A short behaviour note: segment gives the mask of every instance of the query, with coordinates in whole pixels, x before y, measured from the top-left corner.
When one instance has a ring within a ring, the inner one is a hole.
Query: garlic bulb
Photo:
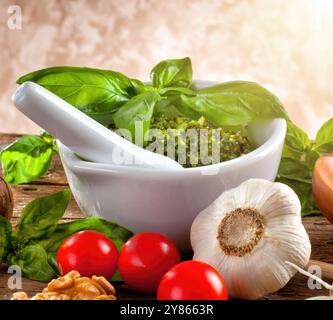
[[[290,279],[295,274],[296,270],[284,262],[289,261],[303,268],[309,261],[311,250],[309,238],[301,221],[301,207],[298,197],[292,189],[282,183],[274,183],[261,179],[252,179],[243,183],[238,187],[225,192],[197,216],[192,225],[191,232],[191,242],[194,253],[193,259],[209,263],[218,270],[227,283],[229,294],[232,297],[255,299],[276,291],[285,286]]]

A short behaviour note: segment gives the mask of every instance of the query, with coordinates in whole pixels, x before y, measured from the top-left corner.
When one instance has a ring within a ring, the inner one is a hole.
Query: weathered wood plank
[[[309,217],[303,218],[303,223],[309,235],[311,241],[312,247],[312,252],[311,259],[318,260],[330,263],[333,263],[333,226],[327,219],[322,216],[318,216],[314,217]]]
[[[23,135],[13,134],[9,134],[11,133],[5,134],[6,133],[1,133],[0,136],[0,150],[7,146],[18,138],[22,136]]]

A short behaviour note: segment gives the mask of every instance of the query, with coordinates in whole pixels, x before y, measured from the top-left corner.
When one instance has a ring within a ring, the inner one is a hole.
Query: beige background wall
[[[195,78],[220,80],[243,79],[255,80],[266,86],[278,95],[284,103],[294,121],[303,127],[313,136],[322,122],[333,115],[333,0],[166,0],[12,0],[0,0],[0,132],[38,132],[38,128],[14,109],[10,97],[16,86],[15,81],[19,76],[33,70],[55,65],[76,65],[115,69],[142,80],[147,79],[151,67],[160,60],[172,57],[191,56],[194,66]],[[10,30],[7,25],[9,5],[18,4],[23,14],[22,30]]]

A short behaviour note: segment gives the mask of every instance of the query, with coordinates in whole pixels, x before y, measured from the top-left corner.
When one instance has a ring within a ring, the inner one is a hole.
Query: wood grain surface
[[[12,187],[14,198],[14,214],[12,220],[13,225],[15,225],[22,209],[27,203],[36,198],[45,195],[50,194],[68,187],[66,179],[59,158],[55,157],[50,172],[44,177],[34,182],[29,184]],[[333,263],[333,226],[323,216],[313,216],[302,219],[311,240],[312,246],[312,259],[318,260],[329,263]],[[324,288],[320,289],[312,290],[308,288],[308,279],[298,273],[285,287],[276,293],[265,296],[264,300],[270,299],[274,300],[283,299],[303,299],[318,295],[327,295],[328,291]],[[154,295],[146,295],[134,292],[130,290],[122,283],[114,283],[118,299],[130,300],[137,299],[153,299]],[[10,299],[13,292],[9,289],[7,284],[9,275],[5,266],[0,269],[0,299]],[[34,281],[27,279],[23,279],[22,284],[22,291],[26,291],[30,295],[40,291],[47,285],[45,283]],[[83,216],[74,199],[72,199],[64,217],[63,221],[78,219],[82,218]],[[0,149],[7,145],[17,138],[17,135],[9,134],[0,134]],[[332,282],[332,280],[326,279],[328,281]]]

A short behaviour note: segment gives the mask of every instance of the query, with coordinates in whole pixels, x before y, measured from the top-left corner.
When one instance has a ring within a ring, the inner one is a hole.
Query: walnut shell
[[[0,214],[8,219],[12,218],[13,210],[13,196],[12,192],[10,188],[4,179],[0,175]]]

